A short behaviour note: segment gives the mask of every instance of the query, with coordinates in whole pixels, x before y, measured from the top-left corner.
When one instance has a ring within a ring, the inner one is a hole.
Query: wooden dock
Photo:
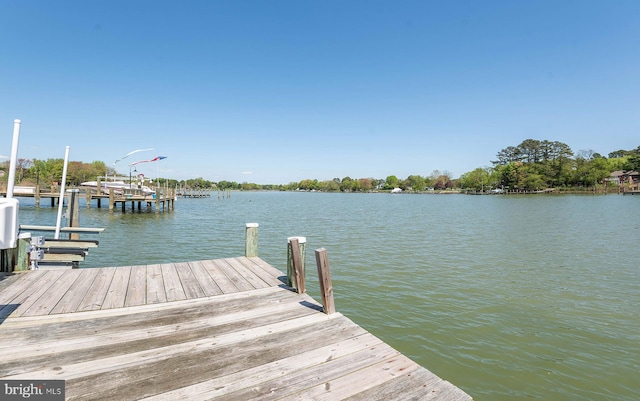
[[[339,313],[325,314],[320,304],[306,294],[298,294],[284,284],[285,278],[281,272],[258,257],[242,257],[169,264],[62,270],[39,270],[0,276],[0,379],[65,380],[67,400],[206,400],[213,399],[236,400],[261,399],[312,400],[386,400],[390,399],[471,400],[471,396],[412,361]]]
[[[120,208],[123,213],[127,210],[127,203],[132,211],[136,211],[136,205],[138,211],[142,211],[142,205],[146,205],[146,211],[154,210],[158,213],[162,211],[175,209],[175,203],[176,197],[175,190],[167,188],[159,190],[157,196],[145,194],[135,189],[121,193],[116,193],[112,188],[108,194],[100,193],[95,189],[80,187],[67,190],[66,199],[71,191],[77,191],[79,197],[85,198],[85,204],[87,209],[91,207],[92,202],[95,201],[97,208],[102,208],[103,201],[107,203],[110,213]],[[55,207],[59,201],[60,193],[53,190],[48,191],[44,190],[37,186],[19,186],[14,188],[14,197],[19,197],[34,198],[36,208],[40,208],[42,199],[49,199],[50,207]],[[6,188],[0,191],[0,196],[6,196]]]
[[[203,189],[183,188],[178,188],[176,191],[176,196],[186,198],[204,198],[211,197],[211,189]]]

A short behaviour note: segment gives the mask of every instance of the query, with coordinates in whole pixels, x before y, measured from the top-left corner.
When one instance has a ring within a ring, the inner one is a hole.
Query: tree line
[[[449,171],[434,170],[429,176],[411,175],[403,179],[391,174],[384,179],[369,177],[365,178],[337,177],[330,180],[307,179],[286,184],[260,184],[222,180],[217,182],[206,180],[201,177],[184,180],[157,178],[158,185],[181,186],[197,189],[241,190],[261,190],[345,192],[368,192],[398,188],[408,191],[463,189],[478,191],[500,188],[515,191],[534,191],[549,188],[581,188],[604,184],[612,172],[619,170],[640,170],[640,148],[612,152],[606,157],[591,150],[582,150],[576,153],[565,143],[555,141],[528,139],[517,145],[499,150],[491,167],[479,167],[455,179]],[[64,164],[64,159],[18,159],[16,165],[16,183],[46,186],[61,181]],[[101,176],[117,176],[118,172],[101,161],[85,162],[71,161],[67,169],[67,184],[74,186],[86,181],[92,181]],[[6,181],[9,162],[5,161],[0,166],[1,181]]]
[[[592,187],[606,184],[606,179],[615,171],[640,170],[640,146],[632,150],[619,150],[611,153],[606,157],[591,150],[582,150],[575,154],[567,144],[556,141],[528,139],[516,146],[510,146],[499,151],[492,167],[478,168],[461,176],[460,183],[461,187],[480,191],[484,189],[499,188],[515,191],[535,191],[550,188],[566,189]]]

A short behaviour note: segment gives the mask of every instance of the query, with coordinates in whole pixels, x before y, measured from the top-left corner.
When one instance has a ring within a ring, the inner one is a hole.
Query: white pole
[[[7,188],[6,198],[8,199],[13,197],[14,188],[15,182],[15,173],[16,169],[18,148],[19,140],[19,134],[20,130],[21,120],[15,118],[14,123],[13,137],[12,146],[10,160],[10,164]]]
[[[57,217],[55,234],[53,239],[59,239],[59,235],[61,224],[63,206],[65,190],[67,170],[69,155],[70,146],[66,146],[65,150],[65,154],[63,170],[62,180],[60,188],[60,192],[58,210]]]

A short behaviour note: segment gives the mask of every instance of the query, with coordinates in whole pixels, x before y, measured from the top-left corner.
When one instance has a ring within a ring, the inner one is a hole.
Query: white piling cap
[[[257,228],[259,227],[259,223],[246,223],[246,228]]]
[[[293,237],[289,237],[287,238],[287,242],[290,243],[292,239],[298,239],[299,244],[306,243],[306,237],[299,236],[295,236]]]

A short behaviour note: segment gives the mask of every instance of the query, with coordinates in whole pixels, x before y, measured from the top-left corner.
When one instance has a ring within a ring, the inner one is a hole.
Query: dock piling
[[[79,227],[79,189],[72,189],[67,191],[68,197],[68,207],[67,211],[68,225],[70,227]],[[69,240],[77,240],[80,238],[78,233],[69,233]]]
[[[304,285],[305,268],[306,242],[306,237],[289,237],[287,240],[288,244],[287,263],[287,284],[299,291],[305,287],[299,288],[299,275]],[[298,270],[301,274],[297,274],[294,264],[294,252],[292,248],[292,240],[297,240],[298,249],[295,257],[299,257],[300,261]]]
[[[330,273],[327,251],[325,248],[320,248],[315,250],[316,260],[320,287],[323,309],[326,314],[331,314],[336,312],[335,307],[332,284]]]
[[[306,292],[305,283],[305,277],[302,259],[302,254],[299,241],[297,237],[293,237],[290,241],[292,261],[296,287],[298,293],[302,294]]]
[[[247,223],[246,226],[245,252],[245,257],[258,257],[258,231],[259,223]]]

